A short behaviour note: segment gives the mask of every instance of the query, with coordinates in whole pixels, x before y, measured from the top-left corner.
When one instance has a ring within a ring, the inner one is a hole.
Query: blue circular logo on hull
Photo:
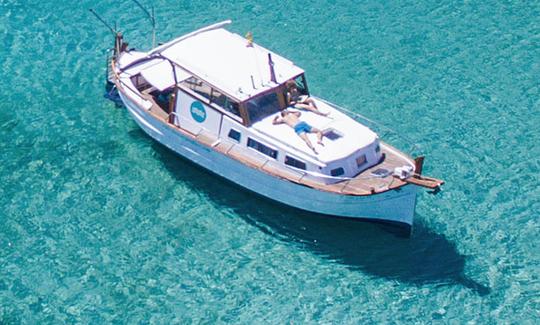
[[[199,123],[201,123],[205,121],[207,116],[206,111],[203,105],[200,101],[195,101],[191,104],[190,111],[191,115],[194,120]]]

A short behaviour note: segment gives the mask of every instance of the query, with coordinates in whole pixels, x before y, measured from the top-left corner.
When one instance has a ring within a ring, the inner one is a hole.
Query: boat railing
[[[167,122],[173,125],[178,126],[180,126],[175,124],[174,117],[178,118],[177,119],[177,123],[180,123],[180,115],[178,114],[174,111],[168,113]]]
[[[124,87],[130,91],[130,93],[126,92],[127,95],[133,94],[140,98],[141,100],[145,102],[149,102],[148,99],[143,96],[139,91],[134,89],[119,76],[116,70],[116,62],[115,60],[111,60],[111,70],[114,76],[114,80],[115,80]]]
[[[383,138],[385,143],[392,143],[393,146],[397,146],[401,148],[407,148],[404,152],[413,157],[418,156],[422,154],[422,149],[420,145],[405,135],[399,133],[393,129],[371,119],[361,114],[327,101],[323,99],[316,97],[316,99],[353,118],[360,123],[368,127],[377,133],[382,140]]]

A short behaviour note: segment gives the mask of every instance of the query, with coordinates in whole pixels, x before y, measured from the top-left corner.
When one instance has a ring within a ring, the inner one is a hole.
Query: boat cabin
[[[283,109],[288,109],[286,82],[293,79],[302,95],[310,95],[304,71],[292,62],[225,29],[220,25],[206,28],[181,37],[158,47],[148,53],[128,52],[121,56],[119,63],[122,81],[135,98],[139,98],[139,104],[149,110],[153,107],[159,107],[160,112],[153,112],[173,125],[196,135],[203,131],[213,134],[221,141],[228,141],[252,151],[253,155],[259,155],[295,170],[301,170],[310,179],[327,184],[338,182],[355,176],[383,159],[377,134],[341,112],[329,103],[313,97],[319,110],[331,113],[326,117],[306,110],[291,108],[301,113],[300,120],[322,131],[324,146],[318,145],[315,134],[307,134],[319,154],[314,153],[298,135],[286,124],[275,125],[271,122]]]

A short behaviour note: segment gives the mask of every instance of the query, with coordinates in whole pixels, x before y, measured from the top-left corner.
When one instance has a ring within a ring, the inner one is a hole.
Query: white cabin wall
[[[224,115],[222,121],[222,125],[219,137],[222,139],[227,139],[232,141],[236,141],[235,140],[228,137],[229,132],[231,128],[241,133],[241,138],[239,142],[239,144],[245,147],[247,142],[248,131],[246,127],[235,121],[229,117]]]
[[[215,134],[219,134],[221,122],[223,114],[217,111],[202,101],[195,98],[181,91],[179,91],[176,100],[176,113],[175,124],[194,134],[198,134],[203,129]]]
[[[351,178],[357,175],[364,170],[376,164],[380,161],[381,157],[381,152],[376,152],[376,148],[379,144],[378,138],[376,141],[367,146],[356,151],[352,154],[344,158],[330,162],[327,165],[322,171],[325,174],[330,175],[332,170],[340,167],[344,169],[344,174],[336,177],[335,179],[328,179],[327,183],[334,183],[340,181],[340,178]],[[356,159],[362,155],[366,155],[366,163],[359,167],[357,166]]]
[[[224,114],[220,134],[220,138],[235,141],[235,140],[228,137],[230,129],[233,129],[241,133],[241,140],[237,143],[243,147],[247,147],[247,141],[248,137],[260,142],[269,147],[278,150],[278,156],[275,160],[276,161],[286,166],[285,163],[285,156],[287,155],[302,162],[306,163],[306,171],[320,173],[321,171],[319,167],[289,152],[281,146],[277,145],[273,142],[263,138],[257,134],[259,132],[254,132],[250,129],[240,124]],[[261,155],[269,159],[274,160],[270,157],[256,151],[257,150],[252,149],[255,154]],[[320,180],[316,177],[314,177],[315,180]],[[287,166],[291,169],[293,167]]]
[[[246,127],[238,122],[211,107],[204,102],[180,90],[176,98],[176,114],[174,124],[194,134],[198,134],[203,129],[219,136],[218,138],[236,141],[228,136],[231,128],[241,133],[241,140],[237,143],[243,147],[247,147],[247,139],[251,138],[279,152],[276,160],[252,148],[254,154],[263,156],[271,160],[284,164],[286,154],[305,163],[306,163],[306,171],[318,174],[323,172],[318,166],[314,164],[297,157],[299,156],[289,153],[288,150],[263,136],[258,132]],[[205,116],[203,120],[199,107],[203,107]],[[315,180],[321,181],[318,176],[311,176],[306,176]],[[328,182],[327,179],[322,181]]]
[[[263,136],[261,136],[259,132],[255,132],[211,107],[202,101],[186,93],[179,91],[177,95],[175,124],[192,133],[197,134],[203,129],[220,136],[220,138],[235,141],[228,136],[231,128],[241,133],[241,140],[237,143],[243,147],[247,147],[247,140],[249,137],[279,152],[276,161],[284,165],[285,157],[288,153],[286,149]],[[343,178],[353,177],[362,171],[376,164],[380,160],[381,152],[377,153],[375,149],[379,144],[378,139],[369,145],[356,151],[352,154],[345,158],[330,162],[326,167],[321,168],[292,154],[289,156],[306,163],[306,171],[314,173],[313,175],[306,175],[306,177],[326,183],[334,183],[339,181]],[[367,163],[359,168],[356,163],[356,159],[363,154],[366,155]],[[334,177],[330,176],[332,170],[340,167],[344,168],[344,174]],[[260,155],[272,160],[275,159],[255,150],[251,149],[255,154]],[[329,177],[320,178],[319,174],[325,174]]]

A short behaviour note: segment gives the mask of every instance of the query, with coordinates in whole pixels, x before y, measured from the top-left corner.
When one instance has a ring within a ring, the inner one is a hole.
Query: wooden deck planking
[[[205,145],[213,147],[216,142],[219,138],[215,135],[207,131],[203,130],[196,136],[196,139]]]
[[[283,168],[282,164],[275,162],[277,161],[268,160],[268,162],[261,168],[270,174],[275,175],[282,178],[290,180],[297,183],[301,180],[304,175],[304,173],[288,168]]]
[[[250,153],[246,151],[249,150],[238,145],[234,145],[228,152],[228,155],[252,167],[257,168],[261,168],[268,160],[267,158],[263,157],[255,152]]]
[[[152,105],[149,111],[154,115],[158,117],[163,120],[168,121],[168,119],[169,115],[156,103],[154,99],[151,95],[146,92],[149,90],[146,90],[141,93],[143,98],[144,98],[152,103]]]
[[[224,154],[227,154],[228,152],[235,144],[230,142],[230,141],[223,140],[213,148],[217,149],[216,150]]]

